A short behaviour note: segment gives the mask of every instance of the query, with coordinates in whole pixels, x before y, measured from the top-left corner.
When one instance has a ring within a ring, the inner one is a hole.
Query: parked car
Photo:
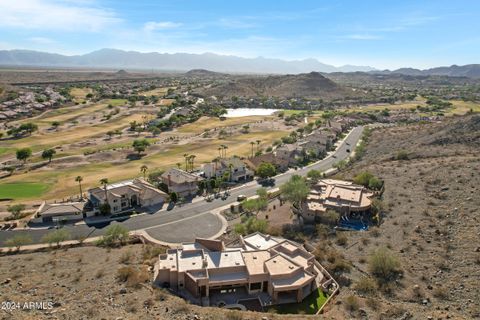
[[[237,197],[237,201],[239,202],[244,201],[247,197],[244,195],[240,195]]]

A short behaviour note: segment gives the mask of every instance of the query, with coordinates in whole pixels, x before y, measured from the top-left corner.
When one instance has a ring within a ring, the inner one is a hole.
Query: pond
[[[256,108],[238,108],[236,109],[227,109],[227,113],[224,117],[230,118],[234,117],[255,116],[262,116],[271,115],[275,112],[280,110],[276,109]]]

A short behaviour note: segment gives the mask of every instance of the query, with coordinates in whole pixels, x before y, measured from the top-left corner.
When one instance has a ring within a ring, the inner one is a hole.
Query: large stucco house
[[[101,205],[107,203],[109,204],[111,213],[117,213],[130,210],[134,208],[162,205],[168,198],[168,195],[164,192],[156,188],[151,184],[140,178],[137,179],[129,180],[107,185],[106,188],[106,192],[104,187],[98,187],[88,190],[88,215],[99,213]]]
[[[154,283],[158,286],[168,287],[193,302],[206,306],[215,306],[222,301],[226,303],[241,303],[242,299],[257,299],[262,306],[284,303],[299,302],[315,290],[336,290],[339,286],[328,273],[302,245],[292,241],[259,233],[255,233],[244,237],[235,245],[226,247],[222,241],[214,240],[198,239],[192,243],[184,243],[181,248],[167,250],[166,254],[161,254],[154,268]]]
[[[230,175],[230,181],[235,182],[246,181],[254,177],[254,172],[248,168],[244,162],[240,158],[236,157],[232,157],[227,159],[222,158],[210,163],[202,164],[201,170],[203,173],[204,177],[209,179],[212,178],[223,177],[226,173]]]
[[[363,186],[353,184],[352,182],[332,179],[322,179],[313,186],[312,187],[307,199],[303,204],[301,214],[306,221],[312,221],[317,217],[319,217],[329,209],[334,210],[343,215],[348,215],[352,213],[362,213],[370,210],[374,193]]]
[[[198,184],[204,179],[196,174],[190,173],[180,169],[176,168],[171,168],[162,174],[160,178],[163,183],[168,186],[168,191],[177,193],[181,197],[191,197],[195,196],[198,192],[199,188]]]

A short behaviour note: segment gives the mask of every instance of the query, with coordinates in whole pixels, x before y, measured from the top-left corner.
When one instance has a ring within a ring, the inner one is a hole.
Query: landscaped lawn
[[[320,308],[324,305],[328,297],[329,296],[325,295],[321,289],[318,289],[313,292],[306,298],[300,303],[283,304],[273,307],[276,312],[280,314],[316,314]]]
[[[40,196],[48,190],[49,186],[43,183],[19,182],[15,183],[6,183],[0,184],[0,199],[12,199],[16,200],[19,199],[36,197]]]

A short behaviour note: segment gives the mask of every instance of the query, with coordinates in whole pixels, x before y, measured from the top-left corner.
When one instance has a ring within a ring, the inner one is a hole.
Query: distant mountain
[[[480,64],[471,64],[460,66],[454,65],[447,67],[439,67],[428,69],[422,70],[411,68],[402,68],[392,71],[387,70],[379,72],[377,71],[372,71],[372,73],[395,74],[400,74],[414,76],[440,76],[461,77],[476,78],[480,78]]]
[[[132,51],[126,51],[114,49],[103,49],[86,54],[70,56],[26,50],[0,50],[0,65],[13,66],[64,67],[106,68],[171,70],[185,71],[193,69],[205,69],[217,72],[269,74],[296,74],[314,71],[321,72],[347,72],[362,71],[366,72],[376,70],[367,66],[355,66],[349,65],[338,67],[324,64],[315,59],[309,59],[288,61],[279,59],[272,59],[260,57],[256,58],[246,58],[209,53],[199,54],[177,53],[173,54],[152,52],[153,53],[143,53]]]
[[[321,98],[325,100],[329,100],[349,96],[359,95],[341,86],[317,72],[309,72],[311,73],[292,75],[279,75],[248,77],[236,78],[209,88],[201,88],[198,93],[207,96],[220,96],[225,97],[240,96],[244,97],[267,96],[287,98],[292,97]]]

